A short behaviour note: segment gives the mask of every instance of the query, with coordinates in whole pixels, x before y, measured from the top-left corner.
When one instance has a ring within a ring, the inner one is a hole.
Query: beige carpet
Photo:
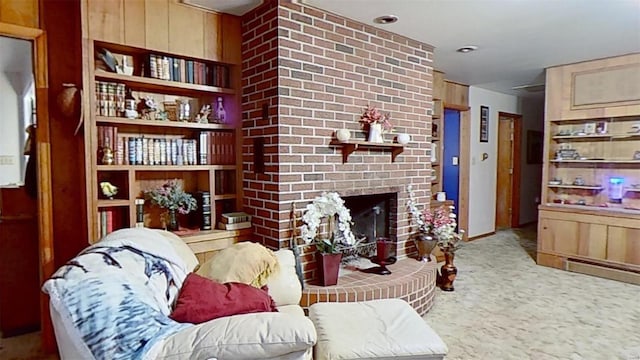
[[[458,271],[454,292],[437,291],[434,307],[423,317],[446,343],[449,349],[447,360],[468,359],[536,359],[607,360],[611,359],[640,360],[640,286],[538,266],[532,258],[535,248],[535,234],[530,231],[506,230],[489,237],[467,243],[456,253],[455,261]]]

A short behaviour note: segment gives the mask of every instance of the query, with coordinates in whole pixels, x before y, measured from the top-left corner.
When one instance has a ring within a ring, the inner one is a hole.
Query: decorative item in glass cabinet
[[[620,177],[610,177],[609,180],[609,186],[608,190],[609,198],[609,202],[618,204],[622,203],[622,200],[624,193],[623,187],[624,179]]]

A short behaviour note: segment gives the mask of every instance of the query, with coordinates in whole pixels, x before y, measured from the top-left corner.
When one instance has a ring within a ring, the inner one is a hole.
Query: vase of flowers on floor
[[[351,230],[352,219],[349,210],[345,207],[343,199],[335,192],[325,192],[314,199],[312,203],[308,204],[302,217],[301,237],[307,244],[314,243],[317,250],[316,259],[319,281],[320,285],[327,286],[336,285],[338,280],[339,267],[342,256],[341,249],[349,248],[357,245],[354,235]],[[324,223],[326,232],[322,232],[320,228]]]
[[[460,230],[456,232],[457,223],[454,211],[454,206],[446,206],[442,205],[433,211],[429,210],[425,212],[425,221],[431,224],[432,232],[437,241],[437,245],[443,253],[445,257],[445,263],[440,270],[441,277],[440,286],[443,291],[454,291],[453,282],[457,275],[457,269],[453,263],[455,253],[459,246],[465,230]]]
[[[433,210],[429,208],[422,210],[418,207],[412,187],[409,185],[408,190],[409,194],[408,207],[412,215],[412,219],[418,227],[419,235],[423,237],[429,237],[435,240],[435,246],[438,246],[445,256],[445,264],[441,267],[440,272],[439,283],[442,290],[447,291],[454,291],[453,282],[457,275],[457,269],[453,263],[455,252],[459,247],[464,234],[464,230],[460,230],[456,231],[457,225],[456,217],[453,206],[441,206]]]
[[[197,208],[197,204],[195,198],[190,194],[184,191],[180,182],[176,179],[169,181],[158,188],[150,190],[145,192],[145,196],[149,200],[151,204],[167,210],[167,217],[165,223],[166,229],[170,231],[178,231],[180,228],[178,214],[187,214]]]
[[[375,107],[367,106],[360,118],[359,122],[360,122],[363,130],[367,131],[368,135],[368,141],[375,143],[383,143],[383,131],[389,131],[393,128],[390,122],[390,113],[384,114]]]

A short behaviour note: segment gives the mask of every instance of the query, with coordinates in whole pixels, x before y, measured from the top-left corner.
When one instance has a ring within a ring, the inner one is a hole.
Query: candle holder
[[[381,237],[376,239],[377,254],[373,261],[381,266],[369,268],[363,271],[368,273],[372,273],[380,275],[387,275],[392,274],[390,270],[386,268],[386,265],[393,264],[396,259],[390,256],[391,248],[394,243],[388,238]]]

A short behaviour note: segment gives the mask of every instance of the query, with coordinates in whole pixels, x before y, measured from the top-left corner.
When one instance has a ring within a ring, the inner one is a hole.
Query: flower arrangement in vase
[[[375,107],[367,106],[361,116],[359,121],[364,131],[368,131],[368,141],[371,142],[382,143],[383,141],[382,135],[384,130],[389,131],[393,129],[393,127],[390,121],[390,113],[383,114],[382,112]]]
[[[303,224],[301,227],[301,237],[307,244],[314,243],[318,251],[316,256],[321,284],[325,286],[335,285],[337,282],[339,267],[342,256],[341,250],[352,247],[356,245],[355,237],[351,230],[352,219],[349,209],[345,207],[343,199],[335,192],[325,192],[315,198],[312,203],[308,204],[302,217]],[[329,226],[328,237],[325,237],[319,234],[319,228],[322,222],[327,217]],[[337,232],[334,228],[334,224],[337,217]]]
[[[441,249],[445,257],[445,263],[441,268],[441,277],[440,284],[443,291],[453,291],[453,282],[457,274],[457,268],[453,265],[453,261],[455,252],[459,247],[464,234],[464,230],[456,231],[457,224],[456,217],[453,206],[441,206],[433,210],[429,209],[419,210],[412,187],[408,186],[410,200],[407,203],[413,219],[417,224],[419,232],[435,240],[435,245]]]
[[[167,225],[167,230],[174,231],[179,230],[179,226],[177,218],[177,213],[183,214],[187,214],[192,211],[197,209],[197,203],[194,197],[190,194],[184,191],[177,179],[174,179],[167,182],[158,188],[146,191],[145,192],[145,196],[152,204],[168,210],[169,218]]]

